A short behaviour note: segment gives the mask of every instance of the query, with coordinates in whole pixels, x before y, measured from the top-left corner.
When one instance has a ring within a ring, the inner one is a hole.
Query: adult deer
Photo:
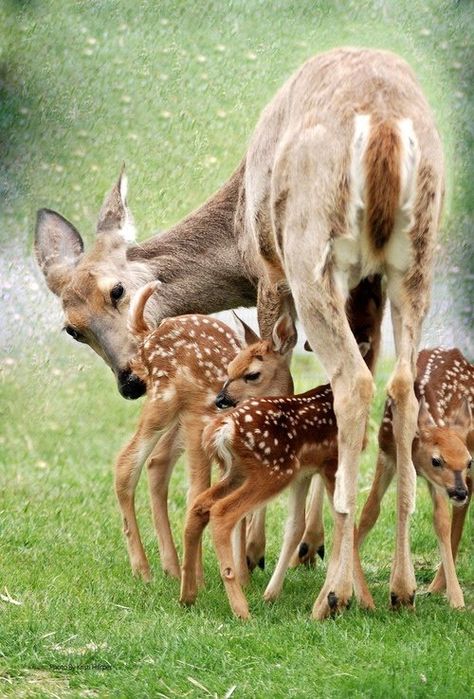
[[[40,212],[36,234],[37,255],[51,289],[62,297],[69,332],[92,345],[115,370],[123,394],[135,398],[145,387],[130,374],[129,361],[133,349],[120,308],[136,286],[159,276],[165,283],[155,318],[193,311],[207,312],[254,301],[258,283],[258,311],[261,334],[267,338],[284,305],[299,315],[310,344],[329,374],[338,424],[339,465],[335,491],[336,526],[341,530],[341,547],[312,613],[320,619],[346,606],[351,595],[353,533],[358,465],[373,389],[372,376],[363,361],[345,314],[346,299],[361,280],[374,273],[386,276],[394,327],[397,361],[388,389],[393,401],[399,496],[398,500],[397,553],[391,576],[391,592],[401,604],[413,604],[415,581],[408,540],[409,517],[415,503],[415,474],[411,459],[411,446],[416,429],[417,407],[413,386],[420,331],[428,306],[434,244],[442,204],[443,160],[441,144],[430,109],[409,66],[397,56],[383,51],[346,48],[334,50],[311,59],[284,85],[263,112],[242,164],[221,190],[200,209],[162,237],[128,249],[120,233],[128,230],[123,177],[100,215],[96,248],[84,256],[79,233],[56,213]]]

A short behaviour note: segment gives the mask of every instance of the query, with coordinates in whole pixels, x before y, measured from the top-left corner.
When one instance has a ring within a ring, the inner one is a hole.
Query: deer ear
[[[457,410],[451,419],[449,425],[453,428],[461,431],[462,433],[467,435],[471,428],[472,420],[472,414],[469,402],[465,396],[461,402]]]
[[[125,165],[123,164],[118,180],[107,195],[100,211],[97,226],[97,233],[106,235],[113,234],[118,234],[128,243],[134,242],[136,238],[136,231],[132,215],[127,205],[128,180],[125,171]]]
[[[289,313],[285,313],[280,316],[275,325],[272,332],[272,342],[274,351],[284,355],[295,347],[297,340],[297,331],[293,319]]]
[[[436,423],[430,413],[424,397],[422,397],[419,403],[418,424],[419,429],[423,429],[436,427]]]
[[[362,357],[365,357],[369,351],[371,347],[371,345],[370,341],[364,341],[358,343],[359,350],[361,354]]]
[[[232,311],[234,318],[235,325],[237,334],[240,344],[242,348],[256,343],[260,341],[259,336],[233,311]]]
[[[82,238],[74,226],[57,212],[47,209],[40,209],[37,214],[34,243],[34,249],[37,261],[43,273],[49,288],[52,292],[59,296],[71,277],[73,271],[83,253],[84,247]]]

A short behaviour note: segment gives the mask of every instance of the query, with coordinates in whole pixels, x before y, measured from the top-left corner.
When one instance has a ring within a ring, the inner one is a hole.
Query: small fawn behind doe
[[[115,486],[122,517],[132,571],[147,580],[151,578],[150,568],[141,540],[135,513],[134,499],[136,487],[144,462],[153,453],[148,465],[148,472],[154,522],[164,571],[179,579],[180,567],[170,527],[167,505],[168,486],[173,466],[184,447],[187,451],[189,476],[188,502],[192,502],[210,484],[211,462],[202,447],[202,431],[211,418],[216,416],[215,397],[226,377],[227,366],[240,352],[240,361],[234,384],[243,396],[273,395],[277,393],[292,392],[292,381],[289,369],[289,355],[296,341],[296,333],[290,317],[284,314],[278,321],[272,340],[262,341],[240,320],[241,339],[222,322],[214,318],[195,314],[166,319],[151,332],[144,318],[145,305],[160,283],[151,282],[138,291],[132,301],[129,318],[130,330],[139,340],[137,354],[132,363],[132,371],[146,384],[147,394],[136,432],[120,452],[115,464]],[[199,559],[196,573],[201,578],[202,572]],[[253,344],[247,346],[249,338]]]
[[[421,351],[418,358],[415,391],[420,403],[418,422],[418,432],[412,446],[412,458],[417,473],[426,479],[433,502],[434,514],[434,525],[438,541],[442,563],[429,589],[430,593],[446,590],[450,606],[457,608],[464,608],[464,598],[456,575],[455,562],[472,491],[471,463],[474,452],[474,425],[472,419],[474,408],[474,366],[468,363],[459,350],[434,349]],[[379,516],[381,501],[396,472],[395,445],[392,428],[392,413],[390,401],[387,401],[379,434],[379,451],[375,476],[371,490],[361,516],[358,533],[360,546]],[[452,523],[449,518],[448,498],[453,504]],[[391,597],[392,606],[397,606],[397,600]]]

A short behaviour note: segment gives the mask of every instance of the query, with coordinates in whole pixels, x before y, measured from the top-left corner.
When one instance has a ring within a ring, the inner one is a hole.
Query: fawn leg
[[[197,596],[198,584],[197,576],[198,564],[201,551],[200,545],[203,531],[209,521],[209,515],[211,507],[219,498],[224,496],[236,487],[236,481],[229,475],[200,494],[187,510],[184,532],[184,549],[181,582],[180,602],[184,604],[193,604]]]
[[[249,618],[248,604],[240,584],[232,554],[231,533],[237,522],[251,510],[267,501],[283,489],[289,482],[288,476],[284,475],[270,477],[265,473],[260,473],[258,466],[251,478],[247,478],[242,485],[228,495],[218,501],[211,507],[210,516],[213,542],[219,562],[221,575],[232,610],[237,617],[244,619]]]
[[[304,529],[305,523],[305,502],[312,476],[302,475],[293,482],[290,489],[288,508],[288,515],[285,528],[284,539],[277,565],[264,593],[264,599],[267,601],[274,601],[279,595],[283,585],[285,575],[292,555]]]
[[[236,567],[239,580],[242,586],[246,586],[249,581],[249,567],[247,562],[246,547],[246,538],[247,524],[245,516],[235,527],[232,533],[232,546],[234,559],[236,563]]]
[[[466,503],[459,507],[453,507],[452,511],[451,528],[451,546],[454,563],[456,561],[459,544],[462,534],[467,513],[472,495],[472,480],[469,476],[466,480],[468,491],[468,499]],[[443,592],[446,588],[446,578],[443,563],[441,563],[433,580],[428,589],[430,593]]]
[[[297,551],[292,560],[292,565],[298,565],[300,562],[308,565],[314,565],[316,561],[316,554],[323,560],[325,555],[324,538],[323,509],[324,499],[324,484],[319,474],[314,474],[311,483],[310,503],[307,509],[305,530]]]
[[[254,511],[248,519],[246,538],[247,538],[246,554],[248,567],[251,572],[257,566],[263,570],[265,566],[265,550],[266,540],[265,529],[266,507],[261,507]]]
[[[434,508],[433,516],[435,530],[438,540],[442,563],[446,578],[446,589],[447,597],[451,607],[456,608],[464,608],[464,599],[462,591],[458,581],[455,566],[450,537],[450,526],[449,507],[444,496],[436,492],[434,487],[429,482],[429,486]]]
[[[381,502],[395,474],[396,466],[393,457],[379,449],[375,475],[368,498],[363,508],[358,527],[358,546],[361,547],[367,535],[375,524],[380,514]]]
[[[180,566],[171,530],[168,513],[168,487],[173,468],[183,449],[180,443],[178,427],[174,427],[163,434],[155,448],[148,463],[148,478],[154,525],[157,537],[161,563],[164,573],[179,580],[181,576]]]
[[[147,418],[145,407],[138,429],[132,438],[120,452],[115,465],[115,490],[122,516],[124,532],[126,537],[129,558],[133,573],[140,575],[146,582],[151,579],[150,567],[141,540],[138,525],[136,518],[134,501],[136,487],[143,464],[150,454],[159,438],[158,425],[155,425],[153,420]]]

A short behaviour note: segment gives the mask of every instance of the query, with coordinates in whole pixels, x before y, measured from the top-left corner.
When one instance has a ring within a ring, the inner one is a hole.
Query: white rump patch
[[[216,432],[214,438],[214,444],[217,456],[225,463],[226,470],[230,468],[232,461],[232,454],[230,450],[230,445],[234,436],[235,430],[234,421],[229,417]]]

